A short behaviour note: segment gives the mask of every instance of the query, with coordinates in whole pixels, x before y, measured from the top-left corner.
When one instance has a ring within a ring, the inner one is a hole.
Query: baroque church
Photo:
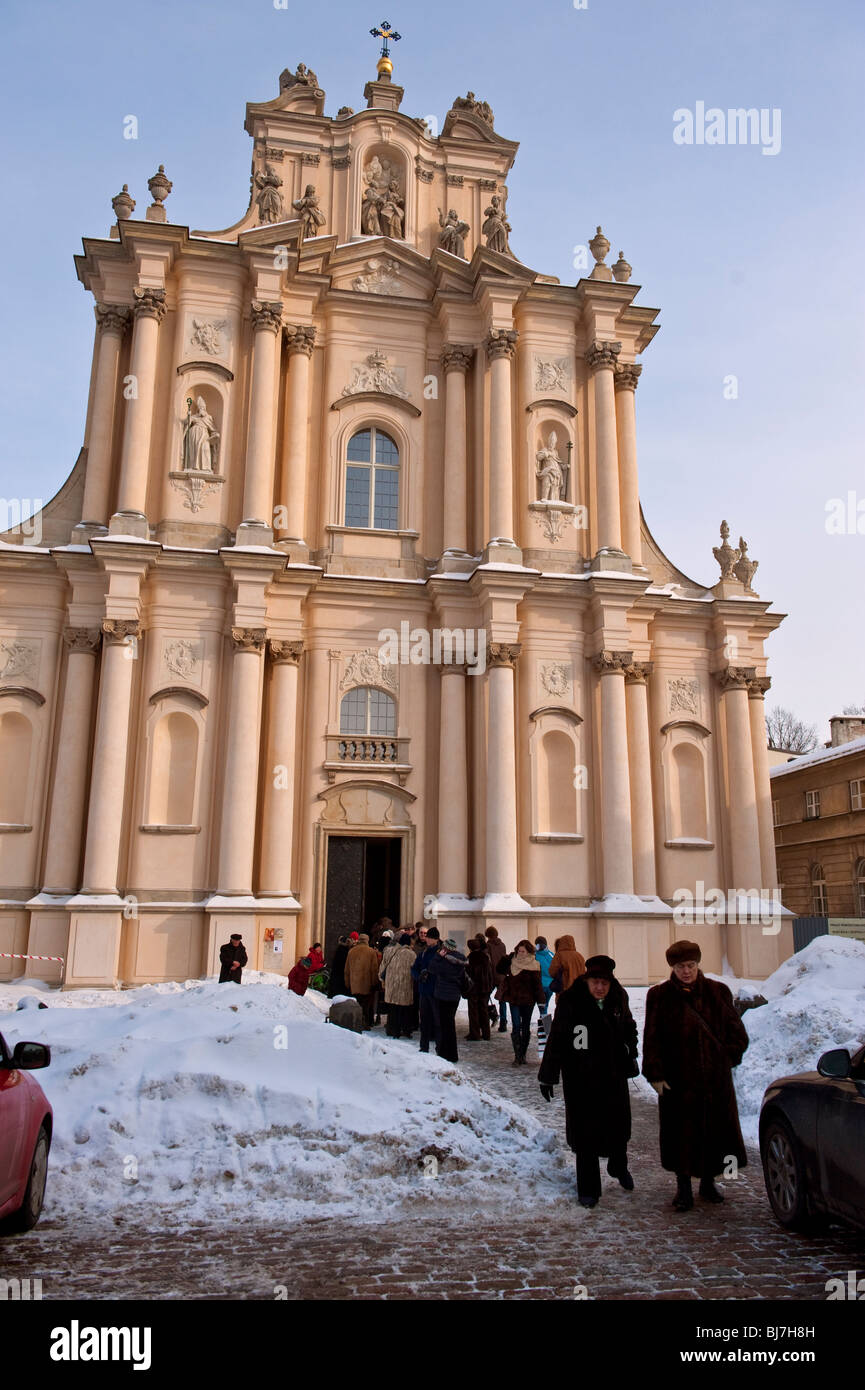
[[[600,227],[589,244],[595,266],[573,286],[529,268],[510,246],[506,181],[519,147],[496,130],[493,109],[471,93],[454,101],[439,132],[406,113],[386,45],[361,109],[326,114],[326,93],[305,65],[281,73],[278,95],[245,108],[253,150],[249,208],[229,229],[191,230],[170,220],[171,181],[160,166],[142,216],[128,187],[115,197],[109,236],[85,239],[75,269],[95,308],[95,339],[83,447],[66,484],[32,520],[0,536],[0,979],[31,975],[77,987],[179,980],[215,971],[219,945],[240,931],[253,968],[286,972],[305,949],[388,916],[398,923],[431,916],[459,943],[493,923],[506,941],[571,934],[583,954],[610,953],[625,983],[666,977],[665,946],[684,935],[700,941],[705,969],[765,977],[793,950],[786,920],[769,929],[731,913],[676,915],[676,904],[709,891],[772,891],[777,883],[763,707],[766,639],[781,620],[751,588],[756,564],[723,533],[714,587],[690,581],[657,547],[639,507],[635,406],[642,357],[658,329],[621,252],[613,265]]]

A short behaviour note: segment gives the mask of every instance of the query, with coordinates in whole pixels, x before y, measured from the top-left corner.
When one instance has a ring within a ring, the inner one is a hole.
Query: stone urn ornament
[[[148,220],[163,222],[167,221],[167,214],[163,205],[164,201],[171,192],[174,184],[165,175],[164,165],[160,165],[156,174],[148,180],[148,188],[154,201],[147,210],[146,216]]]
[[[625,260],[623,252],[620,250],[618,260],[612,265],[612,273],[614,280],[618,283],[628,283],[632,272],[632,266]]]
[[[750,559],[747,552],[748,548],[746,541],[740,535],[739,542],[739,557],[733,567],[733,573],[742,584],[747,593],[753,593],[752,584],[753,577],[760,563]]]
[[[129,193],[127,184],[124,184],[120,193],[114,196],[111,201],[112,207],[118,221],[129,219],[136,206],[136,202]]]
[[[713,555],[721,569],[721,581],[726,581],[734,578],[734,566],[740,558],[741,551],[729,545],[728,540],[730,533],[730,529],[726,520],[722,520],[720,531],[722,542],[721,546],[713,548]]]
[[[596,230],[596,235],[588,242],[589,248],[596,263],[592,270],[589,278],[608,280],[612,279],[612,273],[609,267],[604,264],[605,259],[610,249],[610,243],[603,233],[600,225]]]

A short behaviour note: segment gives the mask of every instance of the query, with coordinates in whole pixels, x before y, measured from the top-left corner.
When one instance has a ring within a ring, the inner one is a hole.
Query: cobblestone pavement
[[[338,1299],[624,1299],[692,1299],[826,1300],[826,1281],[856,1270],[865,1277],[865,1234],[835,1226],[820,1236],[789,1234],[779,1227],[769,1211],[756,1152],[736,1181],[726,1183],[726,1204],[713,1208],[697,1201],[693,1211],[676,1215],[669,1206],[675,1182],[658,1164],[656,1106],[632,1090],[634,1132],[629,1154],[637,1190],[627,1195],[608,1177],[599,1207],[586,1212],[575,1201],[525,1211],[502,1173],[500,1218],[480,1220],[448,1208],[418,1221],[418,1211],[396,1211],[386,1227],[319,1218],[284,1229],[255,1225],[253,1213],[244,1227],[197,1226],[149,1231],[131,1228],[128,1221],[77,1225],[49,1217],[27,1236],[4,1239],[0,1245],[0,1277],[41,1278],[43,1299]],[[528,1067],[512,1069],[510,1038],[496,1033],[490,1043],[461,1044],[461,1067],[481,1085],[523,1105],[564,1138],[564,1114],[560,1087],[550,1105],[539,1096],[533,1044]]]

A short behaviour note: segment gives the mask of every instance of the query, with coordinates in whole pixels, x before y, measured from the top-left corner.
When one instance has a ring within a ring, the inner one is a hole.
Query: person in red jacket
[[[311,972],[311,958],[307,956],[300,959],[288,975],[288,988],[300,996],[304,995],[308,987]]]
[[[308,955],[311,965],[311,974],[315,974],[324,968],[324,959],[320,943],[316,942],[313,946]]]

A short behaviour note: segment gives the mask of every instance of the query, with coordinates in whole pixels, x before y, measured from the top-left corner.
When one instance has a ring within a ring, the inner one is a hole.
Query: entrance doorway
[[[353,931],[367,932],[380,917],[389,916],[397,927],[400,923],[400,895],[402,838],[398,836],[344,836],[331,834],[327,838],[327,859],[324,948],[326,960],[331,961],[339,936]]]

